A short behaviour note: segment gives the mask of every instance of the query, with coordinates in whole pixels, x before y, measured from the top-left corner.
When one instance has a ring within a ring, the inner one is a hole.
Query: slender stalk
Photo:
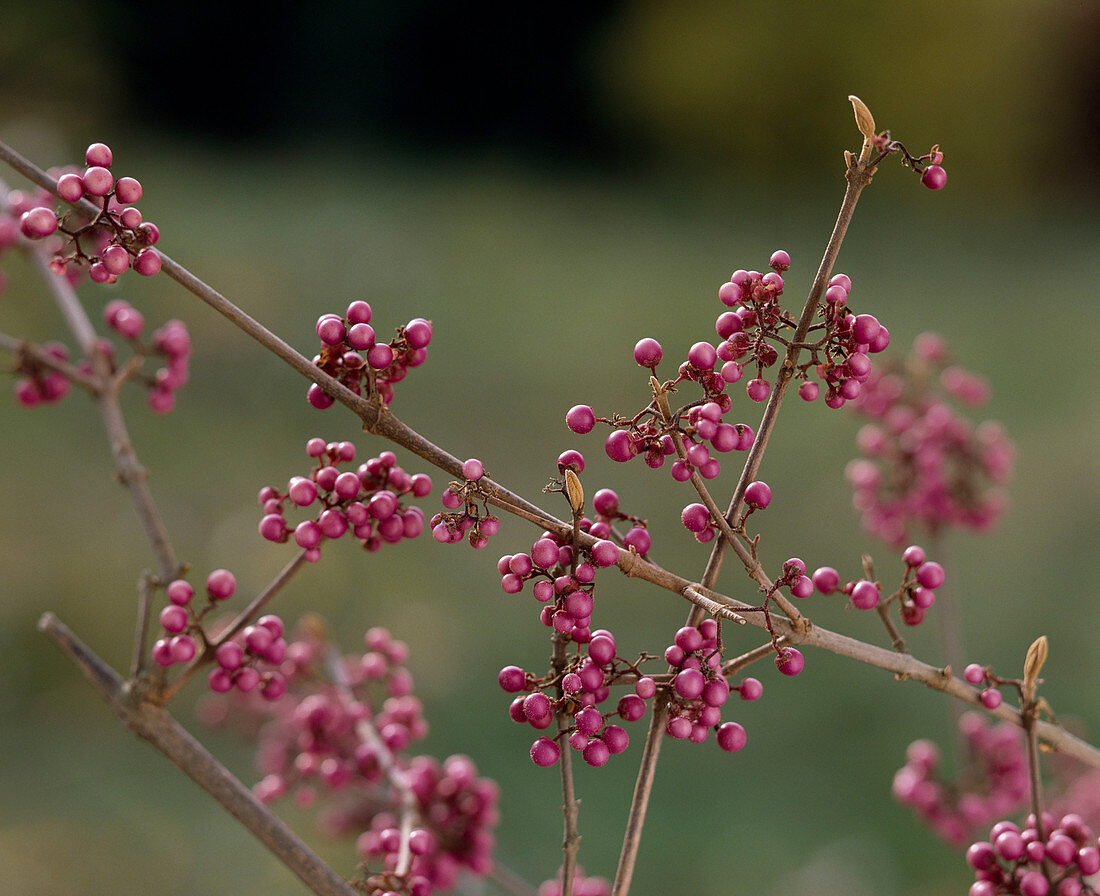
[[[101,385],[96,397],[99,410],[119,480],[125,487],[149,541],[162,582],[167,582],[177,573],[178,565],[167,530],[160,516],[147,484],[147,471],[139,462],[131,441],[118,400],[118,383],[113,381],[105,359],[96,347],[97,335],[75,292],[66,278],[52,274],[42,253],[30,252],[30,260],[48,287],[82,350],[90,360]]]
[[[659,691],[652,708],[651,720],[644,745],[629,812],[620,855],[612,890],[612,896],[625,896],[629,892],[654,779],[665,727],[668,719],[668,700],[667,691]]]
[[[321,860],[303,841],[256,799],[252,793],[160,706],[138,700],[124,681],[50,612],[40,618],[39,626],[78,667],[92,685],[117,713],[127,728],[150,743],[207,792],[260,841],[317,896],[357,896],[351,887]]]

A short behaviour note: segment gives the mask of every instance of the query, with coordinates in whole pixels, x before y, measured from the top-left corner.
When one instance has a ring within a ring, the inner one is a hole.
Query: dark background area
[[[309,355],[317,316],[367,298],[382,331],[422,315],[436,326],[428,361],[399,386],[394,412],[457,456],[479,456],[498,481],[535,498],[564,447],[585,452],[587,490],[611,485],[651,526],[665,566],[695,576],[707,555],[678,524],[688,494],[665,473],[611,464],[596,437],[572,437],[561,420],[573,403],[632,413],[648,389],[629,352],[639,337],[657,335],[670,361],[712,334],[716,287],[735,267],[761,268],[776,247],[791,252],[791,302],[807,291],[842,195],[842,151],[859,145],[846,95],[854,93],[917,154],[938,142],[947,152],[948,188],[932,195],[899,165],[885,165],[864,195],[837,266],[854,279],[853,304],[887,323],[899,356],[922,330],[942,331],[964,365],[988,377],[995,397],[980,418],[1002,419],[1020,451],[1010,510],[994,536],[956,535],[942,548],[969,658],[1012,676],[1037,633],[1051,637],[1045,693],[1059,715],[1100,732],[1096,538],[1100,472],[1092,445],[1100,428],[1096,362],[1098,8],[1091,4],[1020,2],[841,3],[687,2],[560,4],[545,14],[422,2],[267,6],[260,16],[231,5],[40,2],[0,8],[0,137],[43,165],[77,162],[90,141],[111,143],[118,171],[144,182],[143,212],[162,227],[164,250]],[[302,893],[302,888],[160,756],[125,733],[34,625],[51,608],[119,669],[127,665],[136,578],[150,561],[132,511],[112,478],[93,407],[78,394],[31,413],[0,403],[0,862],[12,893]],[[914,738],[949,739],[950,712],[942,695],[816,652],[795,681],[761,666],[765,698],[729,711],[750,733],[746,751],[729,758],[713,745],[665,744],[634,892],[953,895],[971,884],[965,863],[890,800],[890,780]],[[510,722],[494,676],[505,663],[537,667],[548,651],[533,599],[500,593],[492,561],[528,546],[536,533],[507,519],[486,553],[414,542],[366,556],[352,544],[334,544],[279,597],[284,618],[321,611],[353,650],[366,627],[382,623],[411,644],[411,666],[432,727],[425,752],[466,752],[503,787],[498,859],[534,883],[552,876],[561,858],[558,774],[531,767],[528,732]],[[126,403],[133,438],[179,553],[200,577],[220,565],[235,570],[242,600],[264,586],[291,553],[258,539],[255,492],[302,470],[306,438],[354,439],[363,458],[389,447],[361,435],[349,415],[307,407],[302,381],[165,278],[123,277],[115,289],[81,288],[93,317],[114,296],[139,305],[151,327],[183,317],[196,341],[192,380],[167,419],[151,416],[136,389]],[[770,570],[794,553],[853,577],[864,550],[885,566],[890,552],[860,531],[843,475],[859,422],[819,405],[786,405],[764,467],[777,498],[761,523],[763,560]],[[612,875],[644,731],[633,725],[631,750],[601,770],[579,769],[583,866]],[[620,577],[600,578],[600,613],[628,650],[661,651],[684,618],[679,601]],[[26,266],[9,253],[0,260],[10,285],[0,296],[0,331],[40,341],[65,337],[62,322]],[[247,745],[226,732],[206,734],[192,716],[198,687],[183,692],[175,711],[248,783],[255,777]],[[873,619],[812,598],[806,610],[822,626],[881,640]],[[348,875],[356,862],[349,844],[326,841],[303,812],[279,807],[296,829]],[[933,612],[910,639],[917,656],[942,663]],[[745,579],[730,567],[719,585],[748,599]],[[754,426],[760,410],[734,388],[739,417]],[[738,472],[731,460],[715,491],[728,492]],[[755,633],[736,634],[736,650],[755,646]]]

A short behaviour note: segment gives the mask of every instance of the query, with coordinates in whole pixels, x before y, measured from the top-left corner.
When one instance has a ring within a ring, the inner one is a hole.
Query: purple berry
[[[591,407],[586,405],[576,405],[569,410],[566,415],[566,423],[568,428],[575,433],[580,434],[585,434],[589,432],[594,428],[595,422],[595,415]]]
[[[688,361],[696,370],[705,371],[711,371],[717,361],[717,353],[715,349],[711,344],[704,342],[698,342],[693,345],[688,353]]]
[[[231,572],[225,569],[217,569],[209,574],[206,584],[207,592],[212,600],[225,600],[234,593],[236,586],[235,578]]]
[[[984,670],[980,665],[973,663],[966,666],[964,673],[964,679],[971,684],[976,685],[982,683],[985,675]]]
[[[475,481],[481,478],[484,474],[484,467],[481,461],[475,458],[471,458],[464,462],[462,469],[462,475],[468,481]]]
[[[928,561],[919,566],[916,576],[917,580],[923,587],[934,590],[942,585],[945,579],[945,574],[941,565],[933,561]]]
[[[859,609],[871,609],[877,606],[881,596],[878,588],[874,583],[867,580],[861,580],[852,588],[851,599],[852,605]]]
[[[522,669],[513,665],[503,667],[498,676],[498,682],[503,691],[510,693],[516,693],[524,689],[525,681],[525,675]]]
[[[689,531],[698,533],[707,528],[710,521],[710,513],[707,507],[700,503],[693,503],[686,506],[683,510],[681,516],[682,523]]]
[[[548,767],[554,765],[558,760],[560,756],[560,748],[556,742],[546,737],[539,737],[532,745],[530,752],[531,759],[537,766],[544,767]]]
[[[770,394],[771,387],[769,382],[761,378],[757,378],[752,380],[747,384],[746,393],[751,400],[758,403],[766,400]]]
[[[805,663],[803,654],[795,648],[787,646],[783,646],[779,651],[775,659],[776,666],[781,673],[788,676],[796,676],[803,670]]]
[[[726,722],[719,727],[716,734],[716,741],[722,750],[733,753],[742,750],[747,742],[747,735],[743,727],[735,722]]]
[[[759,680],[750,677],[744,679],[738,687],[742,700],[751,701],[758,699],[762,696],[763,689],[762,684]]]
[[[749,484],[745,491],[744,498],[746,502],[751,508],[758,509],[765,509],[770,503],[772,495],[770,487],[764,482],[758,480]]]
[[[634,359],[640,366],[651,369],[655,368],[662,358],[662,349],[659,343],[655,339],[649,338],[644,338],[635,345],[634,352]]]
[[[935,191],[941,189],[945,186],[947,177],[945,169],[938,165],[931,165],[926,168],[921,177],[921,183],[930,189]]]

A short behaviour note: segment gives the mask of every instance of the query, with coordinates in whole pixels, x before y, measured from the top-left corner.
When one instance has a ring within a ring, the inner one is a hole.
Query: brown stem
[[[66,278],[53,274],[41,253],[29,253],[31,261],[52,293],[56,302],[83,351],[87,355],[100,382],[110,385],[97,391],[97,402],[119,480],[127,490],[151,546],[162,582],[166,583],[178,572],[178,565],[167,531],[160,517],[147,484],[147,471],[139,462],[129,436],[118,400],[117,383],[112,382],[106,360],[96,348],[97,335],[76,294]]]
[[[128,729],[149,742],[215,799],[318,896],[357,896],[347,883],[330,868],[292,831],[256,799],[254,795],[196,740],[161,706],[138,700],[124,681],[51,613],[45,613],[39,621],[39,629],[50,637],[78,668],[118,715]]]
[[[621,851],[612,890],[612,896],[626,896],[630,888],[660,750],[668,717],[668,692],[662,689],[654,701],[650,725],[648,729],[634,789]]]

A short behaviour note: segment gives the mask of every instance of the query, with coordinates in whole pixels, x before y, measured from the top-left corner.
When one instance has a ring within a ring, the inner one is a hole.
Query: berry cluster
[[[315,330],[322,344],[321,352],[313,360],[314,364],[357,394],[362,394],[365,380],[368,395],[377,395],[388,405],[394,398],[393,385],[407,377],[408,369],[420,366],[426,358],[426,349],[433,335],[431,322],[418,317],[396,330],[397,334],[389,343],[377,341],[375,329],[371,326],[372,308],[367,302],[358,300],[350,303],[343,317],[332,313],[321,315],[316,322]],[[312,384],[306,393],[310,404],[319,409],[330,408],[335,401],[316,384]]]
[[[719,300],[730,309],[720,314],[714,323],[719,345],[704,341],[692,345],[674,380],[659,386],[661,394],[633,417],[599,418],[589,405],[576,405],[566,413],[567,428],[578,434],[590,433],[598,422],[613,427],[604,444],[606,454],[613,460],[624,463],[640,455],[651,468],[662,468],[667,457],[677,454],[676,439],[683,439],[684,456],[671,463],[671,475],[678,481],[686,481],[696,469],[703,478],[713,479],[721,472],[721,463],[711,452],[746,451],[752,446],[755,434],[747,424],[722,421],[733,405],[726,386],[741,381],[747,367],[754,367],[756,376],[745,385],[748,398],[759,403],[768,399],[772,386],[763,374],[779,360],[780,350],[789,347],[797,322],[779,301],[784,288],[782,273],[790,267],[790,256],[780,249],[771,256],[769,273],[739,270],[719,290]],[[818,308],[819,322],[809,329],[814,341],[801,344],[810,359],[797,366],[796,373],[803,381],[798,393],[808,402],[818,398],[820,385],[808,379],[811,368],[827,387],[826,404],[835,409],[859,395],[872,370],[867,354],[883,351],[889,343],[889,332],[871,314],[853,314],[846,309],[852,281],[845,274],[834,275]],[[646,337],[635,345],[634,360],[654,376],[664,352],[657,340]],[[662,408],[662,398],[683,382],[696,382],[703,390],[702,398],[677,409]]]
[[[288,482],[285,493],[269,486],[261,489],[258,496],[264,515],[259,524],[260,534],[267,540],[284,544],[292,534],[294,542],[305,551],[307,561],[316,562],[320,557],[320,545],[324,539],[337,539],[349,532],[369,551],[378,550],[383,542],[392,543],[418,536],[424,529],[424,513],[416,506],[403,507],[400,498],[406,495],[422,498],[430,494],[432,483],[428,474],[409,474],[397,465],[394,452],[386,451],[362,464],[355,470],[340,470],[338,465],[354,461],[356,449],[352,442],[329,442],[315,436],[306,442],[306,454],[317,462],[307,476],[294,476]],[[288,502],[300,508],[318,507],[316,517],[300,522],[291,530],[284,515],[284,505]]]
[[[157,664],[166,667],[191,661],[198,651],[197,640],[206,643],[202,622],[204,618],[213,608],[233,595],[236,588],[235,576],[227,569],[217,569],[209,574],[206,581],[207,602],[199,610],[193,605],[194,589],[185,579],[175,579],[164,588],[169,604],[161,610],[159,620],[165,635],[154,643],[151,656]]]
[[[123,300],[117,299],[107,303],[103,310],[104,320],[111,329],[133,343],[139,352],[146,354],[158,354],[164,357],[164,363],[147,383],[151,389],[148,399],[150,407],[158,413],[168,413],[175,405],[175,393],[188,381],[191,350],[190,336],[184,323],[176,319],[170,320],[153,333],[151,348],[136,344],[144,329],[144,319],[139,311]]]
[[[364,653],[341,655],[316,621],[302,625],[288,644],[279,669],[288,686],[282,699],[267,703],[251,699],[253,695],[236,695],[231,719],[237,724],[260,720],[258,758],[264,776],[255,787],[257,798],[270,803],[292,792],[299,806],[322,808],[321,824],[331,833],[358,835],[357,849],[364,858],[379,860],[382,868],[356,884],[364,893],[427,896],[438,890],[451,890],[460,871],[483,876],[491,871],[492,830],[497,821],[498,788],[492,781],[478,777],[474,764],[465,756],[451,756],[441,764],[432,757],[407,755],[407,747],[427,736],[428,728],[407,667],[408,647],[380,627],[366,633]],[[397,867],[402,841],[398,811],[411,808],[396,791],[397,783],[411,794],[413,817],[408,843],[411,862],[403,870]],[[229,718],[231,706],[224,698],[210,699],[202,706],[205,720],[213,725]]]
[[[441,544],[457,543],[466,538],[474,549],[485,548],[489,538],[499,532],[499,519],[489,512],[485,494],[479,482],[486,475],[483,463],[474,457],[464,462],[462,469],[464,482],[451,482],[440,497],[445,511],[434,515],[430,521],[433,538]]]
[[[681,513],[681,521],[685,528],[694,533],[696,540],[702,543],[709,543],[719,533],[718,524],[705,504],[695,502],[685,506]],[[764,481],[754,481],[747,486],[745,493],[746,511],[738,525],[742,528],[749,515],[756,510],[765,509],[770,503],[772,495],[770,487]]]
[[[745,745],[748,738],[744,729],[738,722],[721,722],[722,707],[729,699],[731,688],[721,669],[718,624],[714,619],[704,619],[698,627],[684,626],[677,632],[673,644],[666,649],[664,655],[673,671],[669,703],[669,718],[665,729],[671,737],[696,743],[704,742],[713,728],[719,748],[729,752],[739,752]],[[751,700],[762,695],[762,687],[756,679],[746,679],[739,687],[742,699]]]
[[[856,442],[863,456],[850,462],[845,473],[854,490],[853,504],[862,515],[864,529],[888,543],[901,545],[915,526],[933,534],[951,526],[987,531],[997,520],[1005,507],[1004,493],[998,488],[1011,478],[1015,451],[1000,425],[989,420],[975,427],[949,404],[949,396],[971,407],[985,403],[989,389],[980,379],[949,362],[944,342],[932,333],[917,338],[912,354],[903,367],[873,372],[853,410],[872,421],[861,429]]]
[[[961,715],[958,725],[966,744],[969,762],[954,782],[942,782],[936,778],[941,756],[938,748],[932,741],[920,740],[911,743],[906,753],[907,762],[894,776],[892,790],[896,799],[913,810],[934,832],[951,844],[962,845],[974,831],[1017,809],[1026,802],[1029,792],[1028,760],[1019,729],[1007,722],[991,724],[980,714],[972,712]]]
[[[89,279],[97,283],[114,283],[119,275],[132,268],[140,274],[150,276],[158,272],[162,265],[161,255],[152,247],[159,239],[159,229],[150,222],[144,222],[142,214],[135,205],[143,196],[142,184],[132,177],[115,177],[110,170],[114,156],[109,147],[101,143],[93,143],[85,153],[86,167],[82,173],[72,171],[60,174],[57,180],[57,195],[66,202],[75,203],[87,198],[100,209],[91,221],[71,224],[67,215],[59,221],[57,214],[46,204],[35,205],[20,215],[20,231],[29,239],[43,239],[60,232],[69,238],[68,255],[59,250],[51,262],[54,273],[63,273],[70,262],[88,266]],[[96,245],[89,254],[88,239]],[[85,247],[80,241],[87,236]]]
[[[71,382],[63,373],[40,362],[26,354],[19,354],[17,370],[21,374],[16,380],[14,388],[16,401],[24,408],[57,403],[68,394],[71,388]],[[51,342],[43,345],[42,349],[52,357],[63,362],[69,361],[69,349],[61,343]]]
[[[1091,828],[1075,813],[1064,814],[1060,819],[1043,812],[1041,829],[1034,814],[1029,815],[1023,831],[1011,821],[999,821],[991,828],[988,840],[973,843],[966,852],[966,861],[975,872],[976,880],[969,890],[970,896],[1049,896],[1095,896],[1095,879],[1088,879],[1100,871],[1100,845]]]
[[[917,626],[924,620],[926,610],[935,603],[935,590],[944,584],[945,572],[939,563],[927,560],[924,548],[911,544],[901,555],[906,569],[902,581],[894,593],[883,601],[881,583],[868,578],[847,582],[841,589],[838,571],[831,567],[819,567],[810,578],[811,584],[820,594],[827,595],[839,592],[849,596],[851,605],[858,609],[868,610],[898,602],[900,618],[906,625]],[[790,588],[793,597],[808,597],[805,587],[800,581]],[[802,564],[797,558],[787,562]]]

